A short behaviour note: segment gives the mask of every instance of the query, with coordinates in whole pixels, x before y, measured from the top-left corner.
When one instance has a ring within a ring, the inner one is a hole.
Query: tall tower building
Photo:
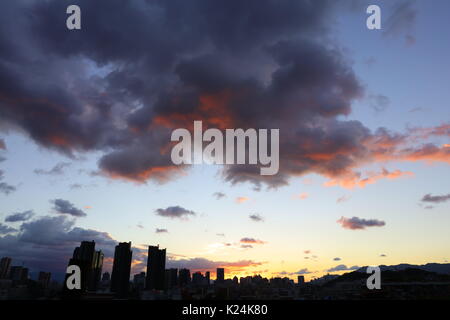
[[[93,287],[93,269],[95,254],[95,241],[82,241],[80,246],[75,248],[74,250],[72,259],[69,261],[69,265],[76,265],[80,267],[81,275],[81,291],[84,292],[87,290],[96,290]]]
[[[164,290],[164,283],[166,255],[166,249],[159,249],[159,246],[149,246],[148,251],[147,270],[146,287],[147,289]]]
[[[100,249],[99,251],[95,251],[93,256],[92,267],[90,278],[88,285],[88,289],[92,291],[97,291],[98,287],[101,277],[103,263],[104,255]]]
[[[178,280],[180,287],[183,287],[189,284],[191,280],[190,270],[188,269],[180,269],[179,271]]]
[[[123,297],[127,296],[129,288],[130,278],[130,274],[132,257],[131,242],[124,242],[118,244],[115,248],[114,260],[111,278],[111,291],[116,293],[117,296]]]
[[[12,259],[8,257],[3,257],[0,261],[0,279],[5,279],[8,277]]]
[[[224,274],[225,274],[224,272],[224,268],[217,268],[216,275],[216,282],[219,283],[223,283],[225,279]]]

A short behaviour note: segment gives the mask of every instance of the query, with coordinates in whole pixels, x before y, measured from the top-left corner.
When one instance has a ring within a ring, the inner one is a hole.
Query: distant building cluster
[[[42,271],[39,272],[36,280],[31,280],[30,277],[28,268],[22,265],[13,265],[11,257],[2,257],[0,260],[0,300],[13,299],[35,299],[44,297],[49,298],[56,297],[60,290],[60,285],[56,282],[51,280],[51,273]]]
[[[12,259],[6,256],[0,259],[0,299],[74,299],[97,300],[123,299],[156,300],[308,300],[337,299],[422,299],[439,298],[450,299],[450,274],[432,272],[410,267],[383,271],[382,290],[369,290],[366,285],[367,273],[355,271],[340,276],[328,274],[305,283],[304,275],[298,275],[296,283],[287,277],[274,277],[270,279],[257,275],[242,277],[226,278],[225,268],[217,268],[215,280],[211,279],[211,271],[201,272],[197,271],[193,272],[186,268],[166,268],[166,249],[161,249],[157,246],[149,246],[146,271],[134,274],[131,282],[132,252],[131,242],[122,242],[115,247],[114,258],[111,273],[103,271],[104,253],[100,250],[96,250],[94,241],[84,241],[75,249],[67,265],[77,265],[81,273],[80,289],[69,290],[65,284],[70,274],[66,274],[66,279],[62,285],[52,280],[49,272],[40,271],[34,281],[30,279],[28,268],[18,265],[12,265]]]

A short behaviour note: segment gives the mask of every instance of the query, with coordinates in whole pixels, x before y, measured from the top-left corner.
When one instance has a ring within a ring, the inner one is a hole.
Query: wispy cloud
[[[237,202],[235,203],[241,203],[239,204],[246,202],[250,200],[251,199],[245,196],[240,196],[238,197],[237,197],[235,201]]]
[[[253,238],[247,237],[245,237],[240,240],[241,243],[252,244],[264,244],[267,242]]]
[[[450,200],[450,194],[442,195],[438,195],[434,196],[430,194],[426,194],[421,200],[422,202],[431,203],[442,203]]]
[[[62,214],[70,215],[76,217],[85,217],[87,214],[83,211],[82,210],[77,208],[70,202],[66,200],[60,199],[56,199],[51,201],[50,202],[54,204],[53,210],[57,213]]]
[[[353,271],[359,269],[360,267],[356,265],[349,267],[348,268],[345,264],[341,264],[326,270],[328,272],[348,271]]]
[[[28,211],[18,212],[14,213],[7,216],[6,215],[5,222],[19,222],[26,221],[30,219],[34,216],[35,213],[31,210],[26,210]]]
[[[221,192],[217,192],[213,193],[213,196],[218,200],[222,198],[226,197],[226,194]]]
[[[349,218],[343,217],[342,217],[336,222],[340,224],[341,224],[342,227],[346,229],[355,230],[360,230],[364,229],[368,227],[380,227],[385,226],[386,222],[374,219],[364,219],[356,217]]]
[[[34,172],[35,173],[39,175],[60,175],[64,174],[64,169],[70,166],[72,164],[65,162],[59,162],[61,163],[57,163],[55,166],[48,170],[42,169],[35,169]]]

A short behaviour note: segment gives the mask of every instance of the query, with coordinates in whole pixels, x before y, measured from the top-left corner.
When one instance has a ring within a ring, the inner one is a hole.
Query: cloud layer
[[[350,114],[352,103],[366,94],[353,71],[350,60],[337,45],[330,44],[329,20],[344,8],[333,1],[292,0],[280,3],[268,0],[254,2],[197,0],[193,1],[97,1],[81,0],[77,2],[83,9],[83,28],[78,32],[67,32],[65,25],[65,3],[58,1],[20,1],[9,1],[3,5],[4,18],[0,23],[0,107],[1,124],[26,133],[41,146],[72,156],[85,151],[98,151],[100,155],[98,172],[104,176],[142,183],[149,181],[163,183],[184,173],[187,168],[174,166],[170,160],[170,131],[176,127],[192,128],[192,120],[203,120],[204,127],[229,128],[281,128],[280,143],[280,172],[274,176],[260,176],[257,166],[223,166],[221,177],[232,184],[249,182],[259,189],[263,185],[275,188],[288,184],[291,178],[313,172],[331,179],[356,176],[358,168],[375,162],[397,160],[450,162],[450,148],[410,140],[408,135],[392,133],[382,128],[373,132],[358,121],[343,120],[342,116]],[[411,7],[407,5],[408,15],[395,19],[405,23],[390,25],[387,31],[391,34],[404,29],[414,17]],[[5,194],[12,190],[3,184],[2,189]],[[13,42],[7,35],[17,34]]]

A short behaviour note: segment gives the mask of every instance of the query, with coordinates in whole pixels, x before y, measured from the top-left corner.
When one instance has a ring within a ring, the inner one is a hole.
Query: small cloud
[[[336,257],[332,260],[336,261],[340,261],[342,259],[338,257]]]
[[[214,195],[213,196],[218,200],[222,198],[226,197],[226,194],[225,194],[221,192],[216,192],[212,194]]]
[[[423,208],[429,210],[434,209],[434,206],[426,206]]]
[[[216,233],[217,236],[225,237],[225,234],[223,233]]]
[[[380,254],[380,257],[387,257],[387,255],[385,254]]]
[[[156,210],[155,211],[157,215],[164,217],[173,218],[171,219],[180,218],[178,219],[186,218],[189,216],[195,216],[196,214],[194,211],[188,210],[180,206],[171,206],[164,209],[160,208]]]
[[[71,187],[69,188],[73,190],[77,189],[81,189],[82,187],[82,185],[80,184],[74,183],[76,184],[72,184],[68,187]]]
[[[364,60],[364,65],[365,63],[368,67],[372,67],[377,61],[375,57],[370,57]]]
[[[235,201],[238,203],[243,203],[249,200],[250,200],[250,198],[243,196],[239,196],[241,197],[237,197]]]
[[[253,214],[248,217],[253,221],[258,222],[263,222],[264,220],[264,218],[258,214]]]
[[[430,194],[426,194],[421,200],[422,202],[433,203],[441,203],[450,200],[450,194],[442,195],[438,195],[434,196]]]
[[[155,231],[157,233],[168,233],[168,230],[166,229],[162,229],[156,228]]]
[[[16,191],[16,187],[12,186],[5,182],[0,182],[0,193],[2,193],[6,195],[8,195],[13,192]],[[3,172],[4,171],[0,170],[0,181],[3,180]]]
[[[340,203],[348,201],[350,198],[351,197],[347,196],[343,195],[345,196],[340,197],[335,201],[338,203]]]
[[[355,230],[362,230],[366,228],[367,227],[380,227],[385,226],[385,222],[380,220],[372,219],[367,220],[356,217],[349,218],[343,217],[342,217],[336,222],[340,224],[341,224],[342,227],[346,229]]]
[[[359,269],[361,267],[354,265],[356,266],[348,267],[343,264],[341,264],[327,270],[325,271],[330,272],[347,271],[351,271]]]
[[[304,269],[301,269],[296,272],[295,272],[291,274],[302,275],[313,273],[306,268],[302,268]]]
[[[415,107],[417,108],[410,109],[409,112],[412,113],[423,111],[424,111],[424,109],[420,107]]]
[[[0,150],[6,150],[6,144],[3,139],[0,139]]]
[[[52,201],[49,201],[54,204],[53,210],[54,209],[56,213],[63,214],[65,214],[77,217],[83,217],[87,215],[85,212],[75,207],[73,204],[66,200],[60,199],[56,199]]]
[[[239,247],[246,249],[253,248],[253,246],[249,244],[244,244]]]
[[[61,163],[58,163],[52,168],[48,170],[40,169],[35,169],[34,172],[35,174],[42,175],[61,175],[64,173],[64,169],[72,164],[64,162],[59,162]]]
[[[289,276],[298,275],[304,275],[314,273],[310,271],[306,268],[304,268],[294,272],[292,272],[282,271],[275,274],[282,275],[291,275]]]
[[[311,250],[304,250],[304,254],[310,254],[311,252]]]
[[[369,95],[369,106],[376,112],[382,112],[386,110],[390,103],[390,102],[389,98],[383,95],[377,94],[379,95]]]
[[[35,213],[31,210],[26,210],[28,211],[14,213],[9,215],[5,218],[5,222],[19,222],[26,221],[30,219],[34,216]]]
[[[144,229],[144,226],[140,223],[135,226],[141,229]]]
[[[267,242],[253,238],[245,237],[240,240],[241,243],[254,244],[263,244]]]
[[[294,196],[295,198],[303,200],[307,199],[309,196],[309,194],[305,192],[303,192],[299,194]]]

